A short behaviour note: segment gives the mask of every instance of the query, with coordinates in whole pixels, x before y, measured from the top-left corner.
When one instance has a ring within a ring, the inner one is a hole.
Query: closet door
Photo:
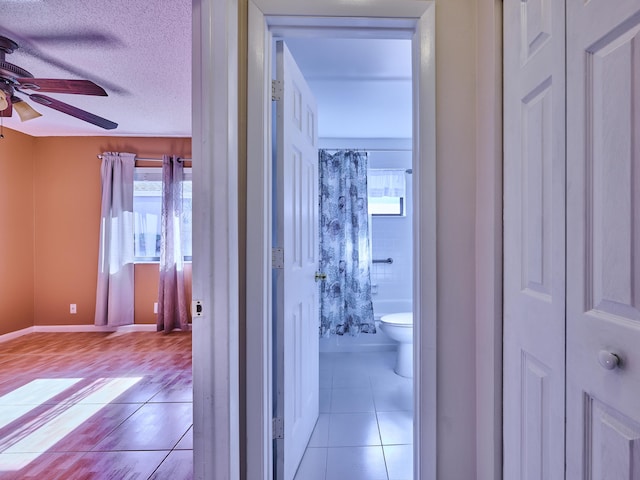
[[[536,0],[505,0],[504,5],[504,357],[504,426],[504,480],[550,480],[564,478],[565,358],[565,14],[564,1]]]
[[[567,103],[568,146],[567,318],[567,479],[640,479],[640,2],[636,0],[568,0],[567,27],[568,40]]]

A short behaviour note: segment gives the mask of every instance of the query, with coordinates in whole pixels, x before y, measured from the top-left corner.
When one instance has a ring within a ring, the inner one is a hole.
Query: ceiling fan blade
[[[42,115],[21,99],[13,95],[12,100],[14,108],[18,114],[22,122],[23,122],[42,116]]]
[[[0,25],[0,35],[12,39],[17,44],[20,51],[24,54],[31,57],[36,58],[48,64],[65,71],[77,78],[96,78],[95,72],[84,70],[55,56],[46,53],[40,50],[33,41],[29,40],[29,36],[25,35],[21,35]],[[111,92],[126,94],[128,91],[118,84],[101,79],[96,79]],[[121,46],[122,42],[115,37],[106,34],[105,39],[108,43],[105,45]],[[81,42],[83,36],[88,32],[78,31],[78,38]],[[26,75],[14,75],[17,77],[23,77]]]
[[[100,45],[100,47],[105,48],[109,46],[114,47],[123,45],[122,41],[112,34],[99,31],[82,29],[76,29],[76,30],[64,32],[56,32],[52,31],[48,33],[41,31],[25,32],[25,37],[35,44],[53,44],[57,46],[73,46],[71,47]],[[11,32],[10,35],[15,35]]]
[[[53,98],[38,94],[25,94],[29,96],[34,101],[40,104],[59,111],[100,127],[108,130],[115,129],[118,125],[118,124],[73,106],[57,100]]]
[[[38,78],[17,78],[20,89],[24,89],[47,92],[56,93],[77,94],[86,95],[107,96],[106,92],[103,88],[91,81],[87,80],[46,79]]]

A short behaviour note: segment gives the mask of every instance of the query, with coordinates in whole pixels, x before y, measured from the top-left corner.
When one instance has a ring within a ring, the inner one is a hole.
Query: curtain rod
[[[365,153],[372,152],[402,152],[411,151],[411,149],[381,149],[351,149],[357,152],[361,152]],[[335,151],[350,150],[348,149],[327,148],[325,149],[319,149],[326,151]],[[413,174],[413,170],[410,168],[405,170],[405,174]],[[397,170],[402,170],[401,168]]]
[[[396,149],[391,148],[387,149],[383,148],[358,148],[354,149],[346,148],[320,148],[320,150],[337,152],[338,151],[349,150],[353,150],[357,152],[365,152],[363,153],[372,152],[410,152],[413,150],[409,148],[402,149],[394,148]]]
[[[162,162],[162,158],[148,158],[140,157],[136,156],[135,159],[137,161],[143,161],[158,162]],[[190,161],[193,159],[189,158],[186,158],[178,157],[183,161]],[[97,155],[98,160],[103,158],[103,156],[101,155]]]

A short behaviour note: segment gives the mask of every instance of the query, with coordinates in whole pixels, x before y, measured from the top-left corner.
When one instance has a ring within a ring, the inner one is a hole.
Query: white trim
[[[246,311],[247,327],[246,331],[247,359],[246,369],[247,427],[247,478],[269,480],[273,471],[272,419],[273,405],[271,391],[273,378],[271,314],[272,310],[271,247],[272,197],[271,193],[272,161],[264,161],[270,157],[271,120],[270,82],[259,80],[270,78],[271,64],[271,36],[267,28],[264,16],[253,1],[248,1],[248,26],[249,30],[247,104],[247,205],[254,206],[247,209]]]
[[[478,58],[478,72],[476,106],[476,148],[478,153],[476,183],[476,410],[476,464],[477,480],[501,480],[502,474],[502,216],[502,0],[481,0],[478,4],[478,41],[476,46]]]
[[[157,332],[157,328],[155,324],[132,324],[134,325],[114,326],[80,325],[37,325],[33,327],[33,332],[42,333],[67,333],[90,332],[98,333],[103,332]]]
[[[0,343],[6,342],[34,332],[34,327],[28,327],[14,332],[10,332],[2,335],[0,335]]]
[[[0,343],[15,339],[28,334],[35,333],[68,333],[91,332],[97,333],[104,332],[124,333],[133,332],[156,332],[157,328],[155,324],[132,324],[134,325],[114,326],[78,325],[38,325],[5,334],[0,336]],[[178,328],[173,331],[180,331]]]
[[[412,0],[368,0],[364,1],[326,0],[319,2],[302,2],[298,0],[252,0],[264,15],[274,16],[327,17],[368,18],[374,22],[378,19],[396,19],[400,18],[415,19],[419,18],[424,14],[429,2]],[[355,26],[350,23],[350,27]]]
[[[193,299],[203,302],[203,315],[193,319],[193,414],[194,480],[220,479],[235,480],[240,477],[239,435],[239,344],[238,215],[238,13],[238,0],[201,0],[193,3],[193,20],[192,149],[193,169]]]
[[[437,275],[439,304],[438,339],[432,339],[440,348],[437,355],[441,361],[438,378],[438,413],[431,424],[425,419],[419,419],[425,428],[437,428],[438,462],[431,467],[445,477],[488,479],[500,479],[500,453],[495,441],[501,435],[500,402],[494,392],[501,390],[500,375],[495,369],[500,363],[501,346],[500,279],[501,243],[495,237],[500,215],[499,181],[500,131],[494,131],[493,146],[469,145],[482,138],[477,122],[495,122],[501,115],[499,104],[479,104],[479,100],[494,97],[500,75],[501,55],[484,57],[493,49],[500,51],[500,0],[484,0],[480,6],[468,0],[461,3],[439,2],[437,10],[438,43],[429,47],[439,51],[437,98],[438,152],[438,233],[422,241],[438,242],[439,271]],[[405,1],[374,0],[355,2],[332,0],[312,3],[295,0],[255,0],[260,13],[333,15],[337,16],[384,17],[404,13]],[[469,235],[470,217],[476,222],[495,221],[487,232],[475,232],[486,236],[469,249],[473,233]],[[476,280],[485,282],[488,277],[493,279],[484,309],[476,292]],[[481,68],[494,69],[493,81],[478,74],[484,82],[476,84],[476,73]],[[484,185],[481,178],[475,175],[476,167],[491,169],[485,172],[491,179],[492,185]],[[475,379],[475,394],[489,393],[477,403],[469,398],[474,388],[468,385],[469,378]],[[455,206],[461,207],[463,215],[459,218],[446,217],[447,209],[455,211]],[[481,344],[481,337],[475,335],[479,329],[492,341],[491,345]],[[247,317],[248,326],[260,321],[259,317]],[[264,289],[258,292],[247,290],[247,298],[251,299],[253,294],[265,294]],[[464,203],[453,201],[466,189]],[[423,8],[425,2],[410,0],[414,7]],[[478,37],[482,39],[482,46],[470,49]],[[469,196],[484,203],[475,208]],[[469,133],[470,124],[476,133],[475,141]],[[250,55],[261,53],[251,51],[256,46],[249,42]],[[257,458],[249,451],[249,465]],[[461,122],[465,128],[462,138],[459,131]],[[474,185],[482,189],[471,194]],[[435,355],[435,352],[422,352],[421,355]],[[468,304],[469,295],[477,300]],[[469,405],[478,407],[471,414]],[[489,461],[478,458],[489,454]],[[469,209],[477,211],[471,217]],[[249,250],[253,238],[249,235]],[[478,261],[483,254],[485,263]],[[420,258],[420,266],[427,260]]]
[[[414,269],[413,292],[414,335],[414,479],[436,480],[438,472],[438,373],[438,334],[437,230],[436,109],[436,52],[435,48],[436,26],[435,4],[432,4],[418,22],[412,43],[413,49],[413,84],[415,103],[413,126],[413,173],[414,177],[413,200],[413,241]]]
[[[272,473],[271,410],[272,389],[271,378],[272,359],[271,344],[271,298],[270,249],[271,229],[270,112],[269,92],[271,43],[264,11],[258,8],[269,1],[249,2],[248,127],[248,205],[255,206],[249,210],[247,225],[247,325],[247,373],[247,478],[268,480]],[[414,241],[416,260],[421,266],[414,279],[414,314],[426,328],[417,327],[414,361],[418,364],[415,377],[416,421],[414,448],[417,453],[414,457],[416,478],[436,480],[436,430],[437,420],[436,399],[436,286],[435,127],[435,30],[435,8],[432,2],[411,2],[412,12],[419,3],[418,18],[397,5],[387,16],[414,17],[414,72],[415,92],[422,112],[414,118],[414,171],[419,171],[422,193],[414,200],[429,206],[418,210],[415,216]],[[271,14],[278,15],[278,31],[283,30],[283,15],[291,10],[267,9]],[[372,39],[376,20],[368,18],[366,34]],[[332,15],[332,7],[323,4],[320,8],[323,15]],[[356,17],[364,12],[361,7],[351,9],[348,15]],[[294,25],[301,20],[290,18],[291,31],[297,31]],[[371,14],[371,4],[364,9]]]
[[[271,16],[269,18],[269,29],[273,37],[284,38],[300,37],[305,38],[314,38],[320,36],[343,38],[407,39],[411,39],[415,28],[416,18],[373,18],[365,17],[361,18],[351,17],[326,17],[312,16],[296,17],[296,25],[291,25],[291,16]]]

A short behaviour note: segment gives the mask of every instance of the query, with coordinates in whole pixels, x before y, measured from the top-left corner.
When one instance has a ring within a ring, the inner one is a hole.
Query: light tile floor
[[[123,334],[93,333],[33,333],[0,344],[0,480],[101,480],[106,479],[129,480],[189,480],[193,478],[192,389],[191,333],[134,332]]]
[[[413,457],[413,390],[412,380],[399,376],[393,371],[395,351],[360,353],[320,353],[320,414],[313,434],[297,472],[296,480],[411,480]]]

